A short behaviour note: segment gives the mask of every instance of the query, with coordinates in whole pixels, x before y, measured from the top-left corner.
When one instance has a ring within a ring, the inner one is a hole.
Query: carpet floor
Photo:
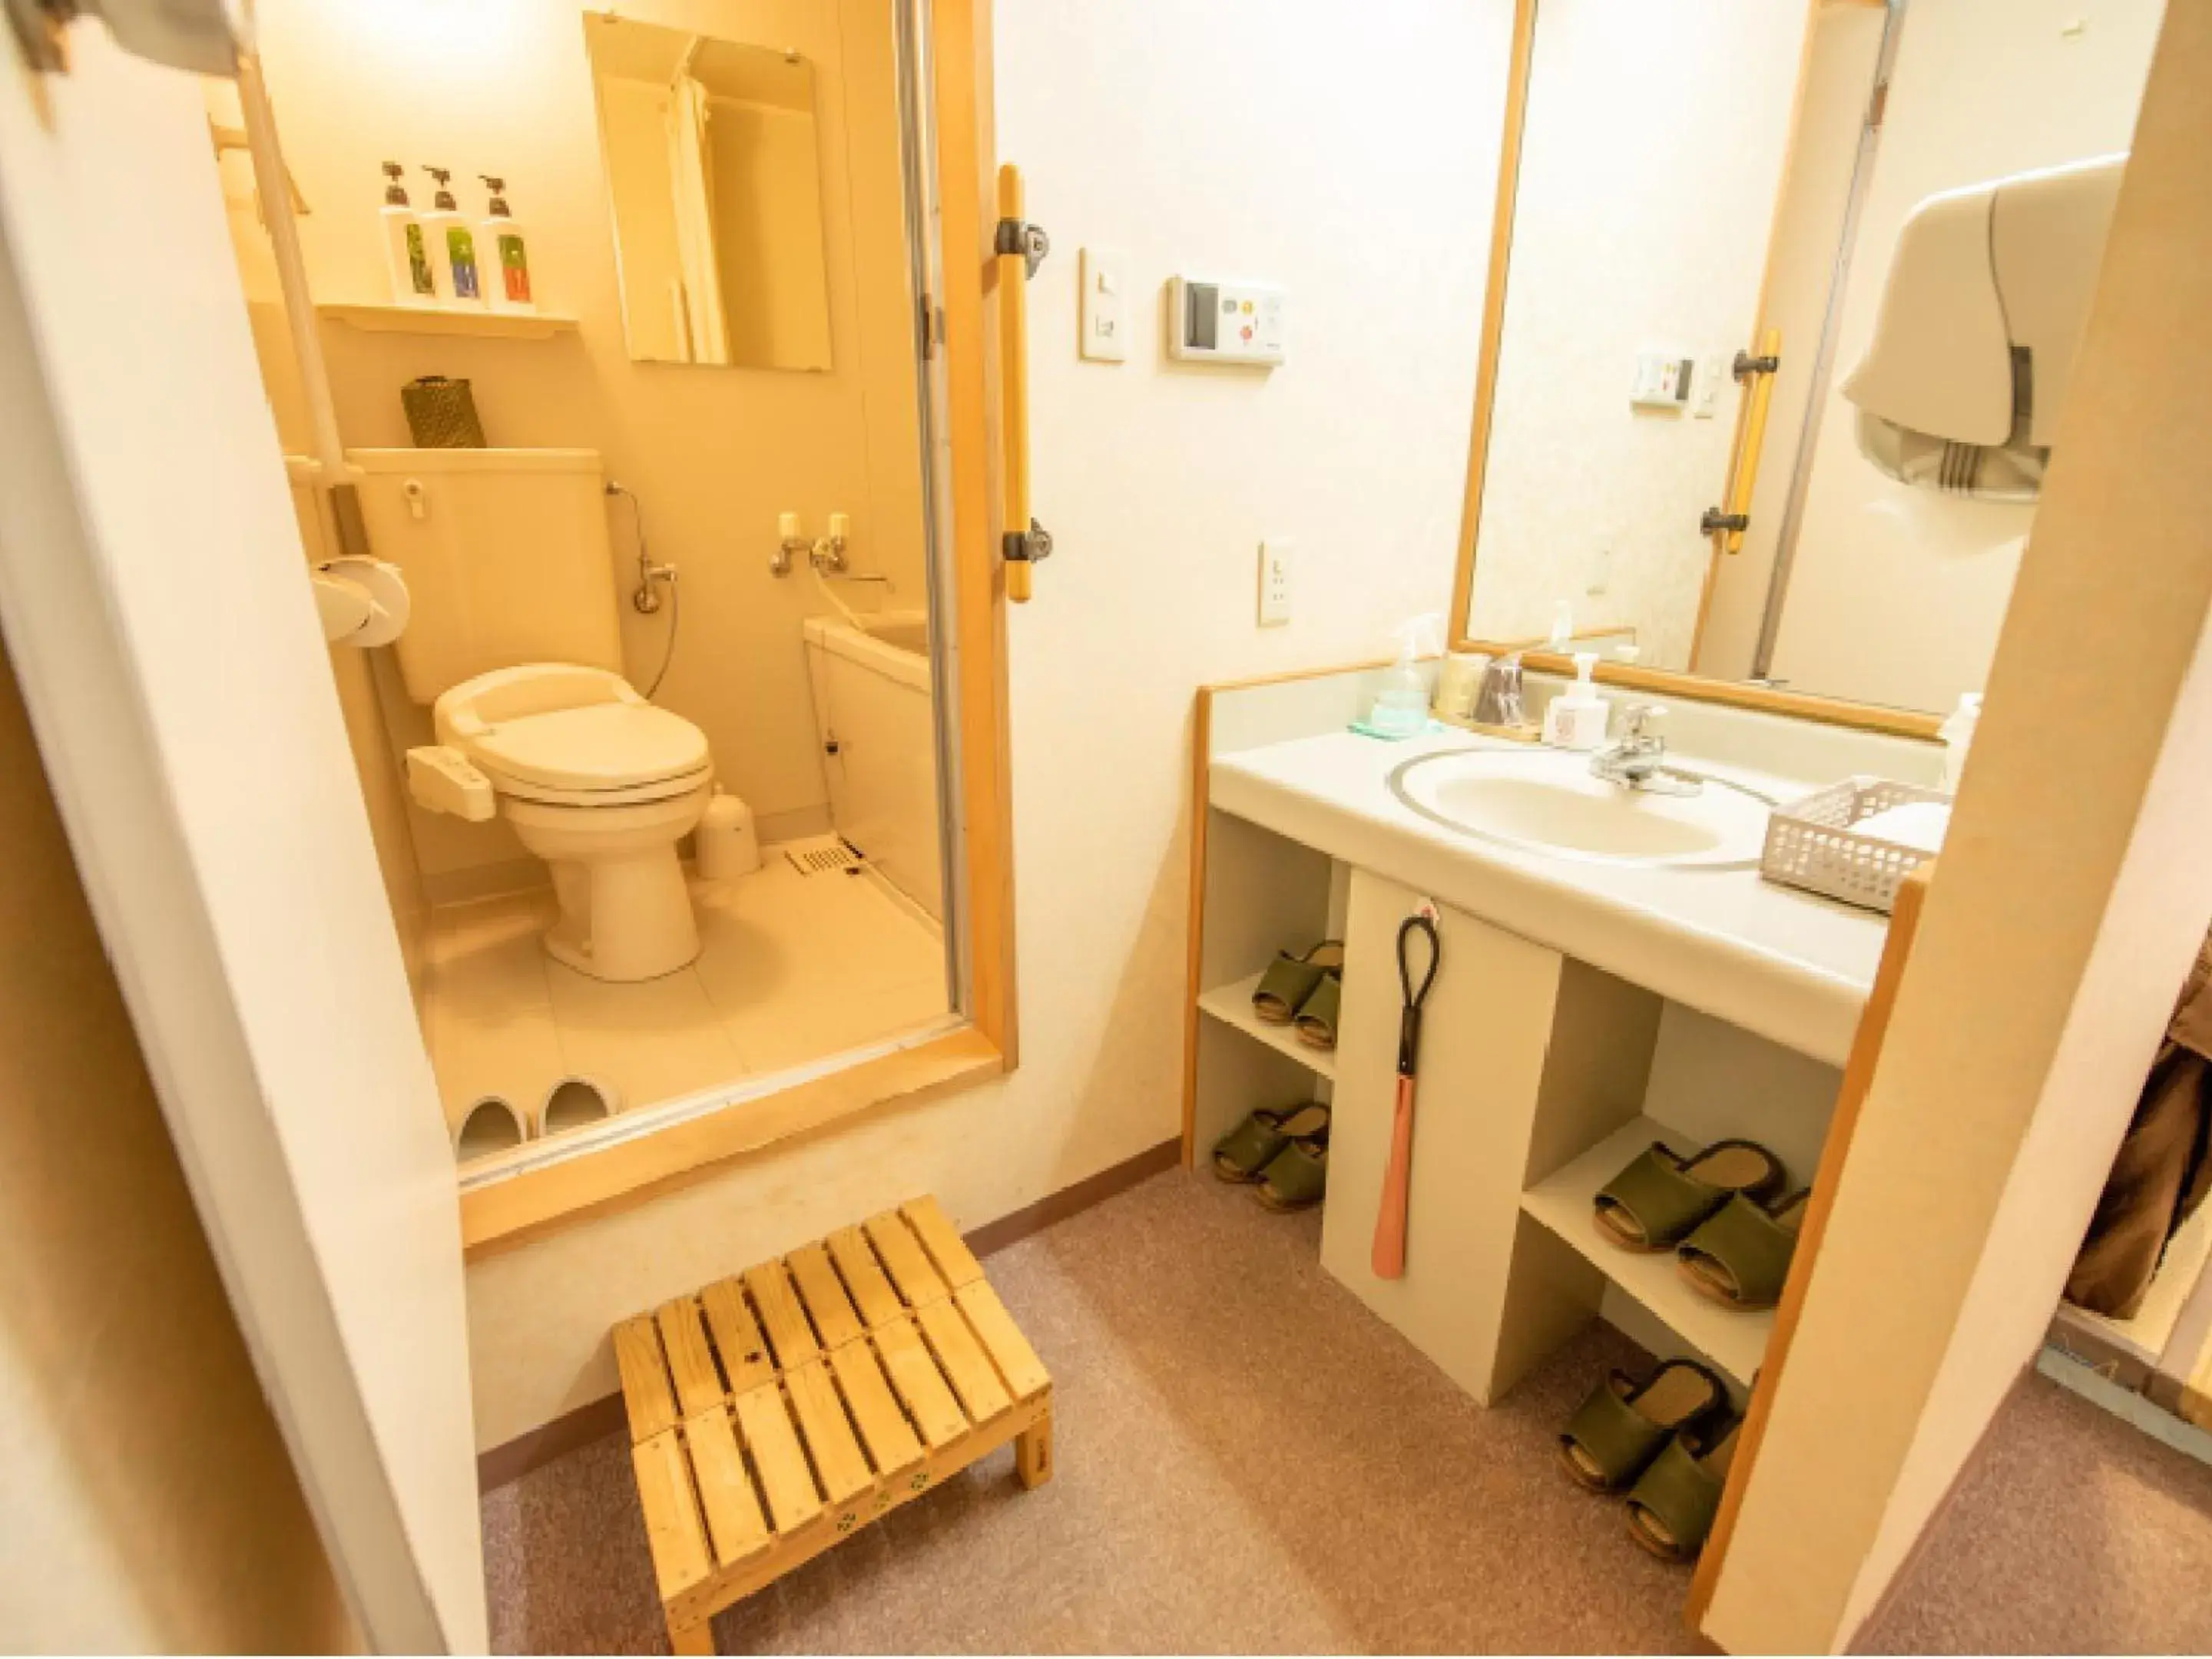
[[[1639,1357],[1625,1337],[1594,1325],[1491,1410],[1481,1410],[1318,1267],[1318,1216],[1282,1218],[1213,1182],[1172,1171],[993,1256],[990,1276],[1054,1376],[1056,1474],[1047,1486],[1023,1493],[1002,1451],[722,1615],[715,1632],[722,1652],[1681,1652],[1696,1645],[1680,1621],[1688,1573],[1650,1559],[1627,1539],[1618,1506],[1577,1491],[1555,1468],[1554,1430],[1607,1368]],[[1982,1457],[1865,1641],[1884,1650],[2208,1650],[2211,1643],[2212,1534],[2212,1474],[2038,1376],[2001,1413]],[[623,1436],[611,1436],[485,1495],[483,1514],[494,1647],[505,1652],[663,1652],[666,1645]]]

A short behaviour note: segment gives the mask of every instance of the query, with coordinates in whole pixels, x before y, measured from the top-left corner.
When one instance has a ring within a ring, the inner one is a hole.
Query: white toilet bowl
[[[605,981],[635,981],[674,972],[696,958],[700,939],[676,844],[697,824],[711,796],[713,770],[703,734],[686,720],[648,703],[619,677],[601,670],[564,665],[531,665],[480,675],[438,697],[434,717],[441,744],[482,781],[526,848],[550,865],[561,915],[543,941],[549,955],[581,972]]]
[[[544,940],[548,954],[588,975],[627,982],[655,977],[684,967],[697,957],[700,946],[692,906],[677,851],[677,842],[697,826],[711,795],[711,783],[702,781],[674,796],[618,806],[560,805],[503,793],[502,810],[526,848],[550,864],[561,915]]]

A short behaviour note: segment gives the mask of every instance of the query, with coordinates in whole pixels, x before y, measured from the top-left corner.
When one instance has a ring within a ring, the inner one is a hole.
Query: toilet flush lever
[[[427,519],[428,507],[427,489],[420,479],[408,478],[403,483],[401,493],[407,504],[410,517],[416,520]]]

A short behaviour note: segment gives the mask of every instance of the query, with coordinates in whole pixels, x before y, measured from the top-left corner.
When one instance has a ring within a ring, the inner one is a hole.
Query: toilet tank
[[[349,450],[371,547],[376,556],[400,565],[412,596],[410,623],[393,647],[408,694],[426,705],[452,686],[492,670],[542,662],[581,665],[623,673],[617,605],[600,456],[585,449],[367,449]]]

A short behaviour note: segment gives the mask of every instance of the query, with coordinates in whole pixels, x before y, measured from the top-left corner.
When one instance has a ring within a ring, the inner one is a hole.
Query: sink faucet
[[[1659,706],[1638,702],[1624,708],[1624,727],[1618,743],[1594,756],[1589,767],[1594,776],[1640,792],[1674,796],[1692,796],[1701,792],[1703,781],[1665,764],[1666,740],[1655,728],[1665,712]]]

